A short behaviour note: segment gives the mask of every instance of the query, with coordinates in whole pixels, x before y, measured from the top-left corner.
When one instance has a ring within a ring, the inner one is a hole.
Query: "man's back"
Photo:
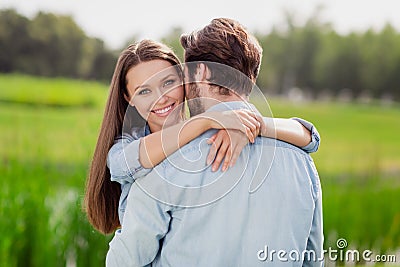
[[[303,260],[303,255],[311,260],[310,264],[318,266],[323,262],[317,260],[322,252],[322,222],[321,193],[318,175],[311,157],[301,150],[284,142],[263,138],[257,138],[256,143],[249,145],[243,151],[234,167],[225,172],[213,172],[204,165],[209,146],[203,141],[212,135],[212,130],[193,141],[171,156],[153,170],[150,174],[133,185],[128,198],[128,205],[121,231],[116,233],[115,237],[111,243],[107,263],[112,266],[114,262],[120,266],[139,266],[151,263],[155,266],[248,266],[267,265],[274,266],[285,265],[296,266],[307,265]]]

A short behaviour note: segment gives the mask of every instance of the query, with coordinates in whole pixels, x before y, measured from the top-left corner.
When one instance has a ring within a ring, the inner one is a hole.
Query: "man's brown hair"
[[[262,55],[262,49],[255,37],[249,33],[241,24],[234,20],[226,18],[218,18],[212,20],[210,24],[199,30],[186,35],[182,35],[180,39],[182,45],[185,50],[184,58],[186,62],[204,62],[211,71],[211,77],[209,83],[219,86],[219,93],[223,95],[229,95],[229,88],[233,90],[238,94],[248,96],[258,75],[260,67]],[[193,64],[188,64],[189,75],[192,79],[196,68]],[[228,71],[226,65],[244,74],[245,75],[234,75],[232,71]],[[207,64],[207,62],[221,63],[219,64]]]

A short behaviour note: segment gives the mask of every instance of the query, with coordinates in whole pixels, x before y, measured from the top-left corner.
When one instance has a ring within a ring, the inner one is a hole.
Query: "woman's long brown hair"
[[[126,87],[126,75],[129,69],[140,63],[157,59],[166,60],[179,69],[179,73],[182,74],[180,63],[177,57],[170,48],[160,43],[149,40],[144,40],[128,46],[120,55],[116,65],[110,86],[110,90],[96,146],[90,168],[89,176],[87,180],[84,204],[89,222],[99,231],[104,234],[109,234],[116,230],[120,225],[118,214],[118,208],[121,191],[121,185],[110,180],[110,172],[107,166],[107,155],[115,140],[119,135],[121,137],[125,113],[128,107],[128,103],[125,99],[124,94],[128,95]]]

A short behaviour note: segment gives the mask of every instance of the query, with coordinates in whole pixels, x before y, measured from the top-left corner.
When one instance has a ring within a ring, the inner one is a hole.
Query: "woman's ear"
[[[132,99],[131,98],[130,99],[128,95],[124,93],[124,96],[125,100],[130,104],[128,105],[134,106]]]

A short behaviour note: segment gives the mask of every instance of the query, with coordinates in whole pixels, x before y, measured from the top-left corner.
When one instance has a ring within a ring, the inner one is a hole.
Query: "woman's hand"
[[[244,133],[250,141],[250,142],[254,143],[255,139],[260,133],[261,127],[264,127],[262,117],[253,112],[249,110],[242,109],[240,110],[234,110],[219,112],[206,112],[197,116],[207,119],[207,124],[208,122],[210,128],[217,129],[223,129],[238,130]]]
[[[210,138],[207,142],[208,144],[212,144],[207,159],[207,164],[211,164],[213,161],[212,167],[212,171],[218,171],[223,159],[222,171],[226,171],[230,167],[234,165],[242,150],[249,142],[248,136],[242,132],[238,130],[220,130]]]

